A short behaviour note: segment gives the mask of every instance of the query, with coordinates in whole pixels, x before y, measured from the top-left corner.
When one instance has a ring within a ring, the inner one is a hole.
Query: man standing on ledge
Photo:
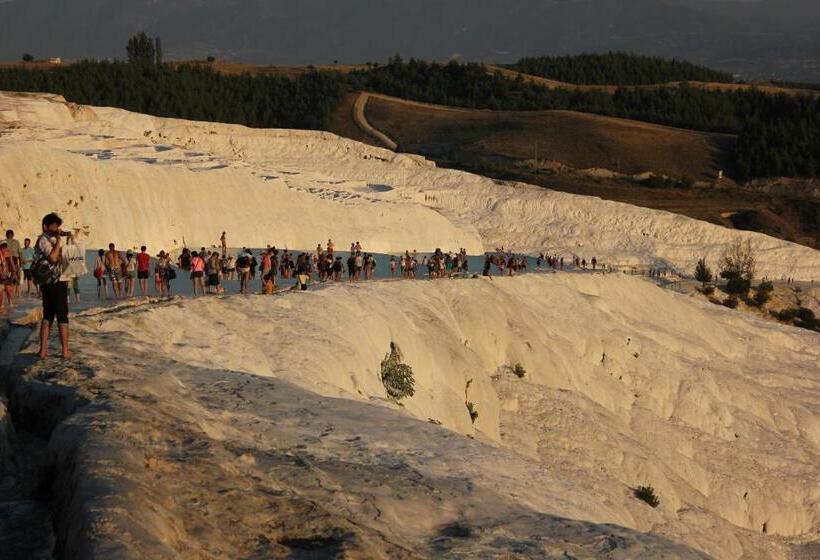
[[[68,319],[68,299],[67,282],[62,280],[61,276],[63,268],[62,245],[62,238],[72,234],[61,232],[62,219],[55,213],[49,213],[42,220],[42,235],[37,239],[35,263],[46,261],[51,267],[48,280],[41,283],[43,314],[40,331],[40,345],[39,358],[46,358],[48,350],[48,341],[51,325],[56,317],[57,319],[63,358],[67,359],[71,358],[71,353],[68,348],[69,328]]]

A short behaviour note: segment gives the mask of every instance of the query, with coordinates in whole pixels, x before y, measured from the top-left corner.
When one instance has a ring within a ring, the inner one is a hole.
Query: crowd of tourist
[[[239,293],[248,294],[257,290],[270,294],[277,290],[277,281],[293,281],[293,289],[305,290],[311,282],[355,282],[373,280],[377,264],[376,255],[364,250],[360,242],[352,242],[346,256],[337,253],[334,242],[330,239],[324,244],[317,244],[315,252],[296,252],[271,246],[255,253],[252,249],[243,248],[234,255],[228,251],[226,232],[222,232],[219,248],[194,250],[185,247],[175,260],[164,249],[153,257],[143,245],[137,253],[129,249],[123,252],[112,243],[105,249],[98,250],[93,269],[99,300],[130,298],[139,295],[172,296],[173,282],[179,275],[190,279],[193,296],[225,293],[225,281],[239,281]],[[420,255],[414,250],[388,256],[389,278],[413,279],[420,278],[440,279],[471,274],[466,249],[462,248],[455,252],[447,252],[437,249],[430,255]],[[29,270],[35,257],[31,239],[26,238],[22,247],[14,237],[14,232],[9,230],[0,245],[0,278],[7,308],[11,307],[25,285],[26,296],[40,295]],[[528,258],[500,249],[486,255],[482,275],[514,275],[528,270]],[[564,269],[564,257],[541,253],[536,260],[536,268]],[[80,297],[78,275],[65,278],[69,291],[77,302]],[[588,268],[586,259],[575,257],[573,263],[578,268]],[[598,266],[594,256],[590,263],[593,270]],[[68,236],[65,244],[72,244],[72,237]],[[0,310],[4,302],[0,298]]]
[[[315,252],[296,252],[271,246],[261,251],[243,248],[234,255],[228,251],[226,232],[222,232],[219,248],[194,250],[185,248],[175,260],[163,249],[153,258],[145,245],[137,252],[132,250],[120,251],[113,242],[105,249],[98,249],[93,268],[99,300],[129,298],[136,295],[170,297],[175,278],[188,276],[194,296],[225,293],[225,281],[238,281],[240,294],[248,294],[258,289],[261,293],[272,294],[277,290],[277,282],[292,284],[291,289],[306,290],[311,282],[360,282],[374,279],[377,265],[376,254],[365,251],[359,242],[351,243],[347,256],[338,253],[332,240],[317,245]],[[86,273],[84,252],[74,242],[72,234],[61,230],[62,220],[53,212],[42,219],[42,233],[33,244],[31,238],[25,238],[22,246],[11,229],[0,242],[0,312],[12,309],[15,298],[22,297],[23,285],[27,297],[41,297],[43,306],[40,357],[46,357],[48,333],[53,322],[57,320],[64,357],[68,357],[68,298],[80,301],[79,277]],[[437,248],[432,254],[419,255],[416,250],[388,256],[389,278],[400,279],[465,277],[471,274],[469,259],[465,248],[448,253]],[[527,258],[502,249],[485,255],[482,276],[511,275],[528,271]],[[536,258],[536,268],[564,269],[564,257],[541,254]],[[577,268],[587,268],[587,260],[575,257],[573,263]],[[597,259],[593,257],[590,263],[593,270],[597,268]],[[71,266],[75,260],[80,266]]]

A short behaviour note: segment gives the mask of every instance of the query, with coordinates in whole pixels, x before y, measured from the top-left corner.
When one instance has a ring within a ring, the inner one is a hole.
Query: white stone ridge
[[[426,547],[442,526],[455,522],[479,528],[454,557],[508,557],[511,542],[539,542],[519,557],[541,558],[554,544],[584,557],[600,557],[601,549],[580,548],[592,534],[581,526],[558,528],[543,520],[559,518],[635,531],[643,535],[646,551],[620,550],[623,558],[787,558],[790,545],[810,541],[820,531],[820,335],[766,321],[657,288],[649,281],[621,275],[533,274],[518,277],[425,282],[393,281],[333,285],[320,290],[282,295],[186,300],[77,317],[77,349],[94,373],[94,384],[114,383],[117,392],[135,396],[119,406],[145,402],[138,395],[150,393],[168,428],[153,425],[152,435],[192,424],[212,452],[222,444],[258,457],[287,450],[322,466],[289,481],[288,491],[304,494],[423,557],[438,557]],[[392,341],[399,347],[415,378],[415,394],[398,405],[388,400],[379,370]],[[662,501],[655,510],[631,496],[633,487],[652,485]],[[248,466],[229,462],[221,476],[238,481],[249,480]],[[210,500],[209,511],[238,507],[229,496]],[[164,460],[180,462],[187,476],[197,467],[173,452]],[[458,481],[470,490],[448,491],[445,481]],[[200,543],[219,536],[222,526],[213,536],[179,537]],[[386,467],[393,474],[372,485],[372,478]],[[465,405],[468,400],[478,413],[474,426]],[[252,473],[263,480],[272,475],[261,467]],[[526,370],[520,379],[511,369],[518,363]],[[145,445],[172,437],[151,435]],[[668,542],[689,549],[669,552]],[[228,380],[214,384],[211,371]],[[381,515],[373,517],[371,503],[377,503]]]
[[[820,252],[757,233],[735,231],[674,214],[521,184],[505,184],[465,172],[440,169],[422,158],[371,147],[324,132],[251,129],[241,126],[157,118],[117,109],[76,106],[55,95],[0,93],[0,194],[6,206],[0,218],[0,225],[33,235],[44,212],[55,210],[64,215],[67,225],[81,231],[88,246],[103,246],[112,241],[125,248],[147,244],[150,251],[217,244],[221,231],[228,231],[230,244],[308,249],[332,237],[339,248],[357,240],[373,252],[466,248],[472,255],[500,247],[518,252],[554,251],[567,255],[577,254],[611,264],[635,264],[691,270],[702,255],[715,262],[726,245],[737,239],[751,239],[759,254],[758,276],[806,280],[820,278]]]

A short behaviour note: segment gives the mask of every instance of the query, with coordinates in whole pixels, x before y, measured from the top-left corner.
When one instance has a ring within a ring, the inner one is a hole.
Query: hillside
[[[400,143],[400,150],[453,161],[491,155],[502,159],[522,161],[531,160],[555,161],[575,169],[603,168],[629,175],[635,175],[649,172],[679,178],[688,177],[694,180],[716,180],[719,170],[728,170],[735,139],[732,135],[710,134],[621,119],[568,111],[500,111],[456,110],[452,108],[411,102],[386,96],[371,94],[366,109],[367,119],[378,129],[384,131]]]
[[[0,387],[8,388],[9,402],[0,401],[0,500],[16,476],[32,476],[27,460],[2,456],[20,449],[19,437],[26,429],[42,438],[40,500],[50,508],[58,551],[70,558],[374,558],[585,557],[756,560],[811,559],[819,531],[820,413],[818,333],[779,324],[663,289],[649,280],[618,273],[566,272],[505,277],[341,283],[267,296],[219,296],[122,302],[72,316],[72,360],[33,360],[33,339],[15,359],[10,340],[24,341],[30,332],[14,326],[0,357]],[[704,255],[712,264],[733,241],[748,240],[758,253],[758,276],[820,278],[820,252],[760,234],[734,231],[674,214],[441,168],[417,155],[398,154],[323,132],[268,129],[161,118],[116,109],[73,104],[56,95],[0,93],[0,225],[23,237],[38,232],[41,215],[55,209],[88,249],[114,242],[121,249],[147,244],[150,252],[215,244],[224,230],[230,244],[309,249],[331,237],[340,247],[357,240],[370,252],[466,248],[471,255],[503,246],[511,252],[596,256],[602,264],[689,269]],[[415,392],[397,405],[386,393],[391,343],[412,372]],[[651,485],[661,501],[655,509],[634,496],[636,486]],[[37,324],[37,311],[17,318],[20,324]]]
[[[748,86],[726,91],[687,86],[684,82],[675,87],[654,86],[617,88],[614,92],[546,87],[534,80],[491,72],[482,64],[462,64],[452,61],[446,65],[393,57],[385,66],[345,67],[339,72],[267,67],[237,74],[245,68],[217,69],[225,64],[191,63],[157,64],[153,43],[144,37],[151,50],[146,59],[151,63],[86,61],[48,70],[25,66],[0,68],[0,89],[22,92],[57,93],[76,103],[111,106],[159,116],[235,123],[247,126],[328,129],[332,111],[339,106],[346,91],[371,91],[414,101],[472,109],[515,111],[562,110],[630,119],[693,130],[737,134],[731,169],[731,178],[743,180],[779,177],[815,177],[820,163],[820,97],[813,95],[771,95]]]
[[[521,79],[527,82],[553,89],[564,89],[576,91],[615,93],[619,89],[657,89],[680,88],[684,82],[678,81],[672,81],[641,85],[631,85],[619,86],[611,84],[577,84],[525,73],[512,67],[486,64],[487,72],[493,74],[499,74],[510,79]],[[801,95],[814,97],[819,95],[818,90],[798,85],[776,84],[768,81],[750,82],[713,82],[693,80],[685,81],[687,87],[709,91],[732,92],[758,91],[766,94],[775,95],[781,94],[791,96]]]
[[[528,185],[503,183],[460,171],[440,169],[425,158],[374,148],[324,132],[252,129],[234,125],[165,119],[115,109],[79,106],[52,95],[0,94],[0,193],[11,211],[1,214],[0,226],[26,232],[38,232],[41,215],[52,210],[63,212],[66,224],[82,233],[81,239],[90,246],[103,246],[114,239],[120,246],[174,249],[181,246],[211,246],[225,230],[241,245],[264,246],[272,241],[291,248],[310,248],[329,237],[347,242],[358,240],[377,253],[464,247],[473,255],[500,247],[531,253],[549,249],[568,254],[595,253],[602,262],[647,264],[691,270],[701,250],[715,259],[734,239],[752,239],[761,254],[759,274],[777,278],[787,275],[806,280],[818,277],[820,257],[816,251],[764,235],[733,231],[681,216],[584,196],[575,196]],[[200,202],[197,213],[190,213],[192,192]]]
[[[75,319],[77,360],[70,362],[49,361],[27,366],[30,348],[20,356],[12,404],[58,427],[51,433],[57,534],[64,551],[72,557],[332,557],[369,558],[566,557],[655,559],[756,559],[809,558],[818,527],[819,441],[818,334],[768,323],[662,290],[643,280],[615,275],[560,274],[453,281],[344,284],[306,293],[171,301],[89,312]],[[415,378],[415,394],[397,405],[386,397],[379,366],[393,342]],[[661,502],[655,510],[633,496],[636,485],[652,485]],[[518,362],[526,370],[521,379],[509,369]],[[473,424],[465,400],[478,415]],[[60,403],[43,411],[40,402]]]
[[[525,57],[508,67],[523,73],[575,84],[596,85],[649,85],[677,81],[693,81],[731,83],[735,81],[732,75],[685,61],[655,57],[649,57],[623,52],[610,52],[602,54],[585,53],[573,56],[557,56]]]
[[[758,231],[814,247],[820,246],[820,202],[816,188],[803,188],[795,182],[778,188],[739,186],[727,179],[716,182],[719,169],[731,175],[732,165],[730,154],[735,140],[731,135],[701,133],[627,120],[563,111],[528,112],[476,111],[411,102],[370,93],[364,114],[369,123],[397,142],[399,151],[421,154],[436,161],[439,165],[473,171],[502,179],[519,180],[570,193],[589,195],[673,212],[725,226]],[[353,118],[353,105],[358,95],[352,95],[335,111],[331,120],[331,130],[346,137],[381,145],[358,126]],[[648,181],[639,175],[647,172],[671,177],[671,181]]]

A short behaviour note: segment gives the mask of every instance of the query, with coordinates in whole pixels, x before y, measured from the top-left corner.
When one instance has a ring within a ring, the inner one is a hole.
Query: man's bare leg
[[[40,345],[39,356],[42,360],[47,357],[48,349],[48,340],[50,332],[50,325],[47,321],[43,320],[40,327]]]
[[[69,326],[66,322],[66,324],[59,324],[58,326],[60,339],[62,350],[62,357],[65,359],[70,359],[72,356],[72,354],[68,348],[69,334]]]

